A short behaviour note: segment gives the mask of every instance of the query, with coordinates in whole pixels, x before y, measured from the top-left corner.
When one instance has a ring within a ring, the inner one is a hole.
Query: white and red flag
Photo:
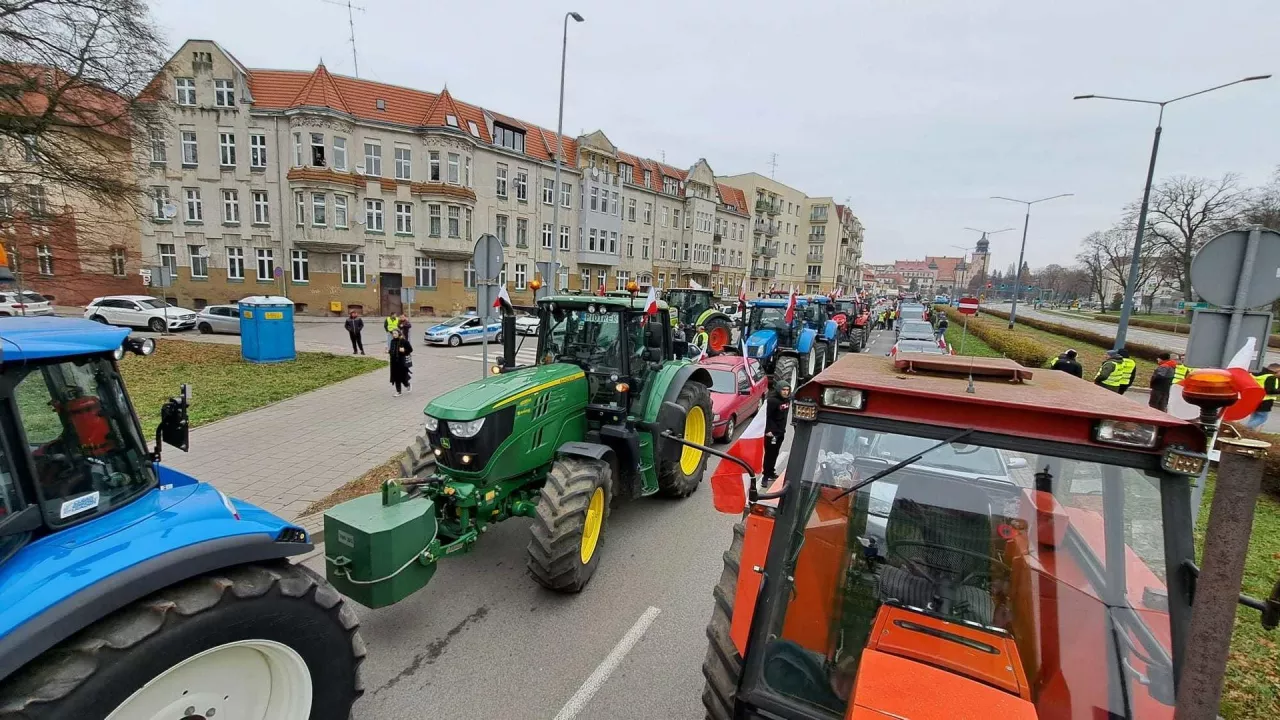
[[[655,315],[658,311],[658,302],[654,288],[651,284],[646,297],[645,306],[645,311],[646,315]]]
[[[747,490],[753,476],[744,472],[741,466],[733,462],[721,460],[711,478],[714,508],[719,512],[724,513],[741,514],[747,504]],[[751,467],[754,475],[759,476],[763,470],[763,460],[765,445],[765,427],[766,413],[761,411],[756,413],[752,421],[729,449],[727,454],[742,460]]]
[[[785,314],[785,322],[789,324],[793,322],[795,313],[797,297],[794,285],[791,288]]]
[[[740,284],[740,290],[738,298],[739,302],[739,310],[745,310],[747,303],[747,283],[745,274]]]
[[[498,309],[504,313],[508,313],[512,311],[512,303],[505,285],[501,285],[492,305],[494,309]]]

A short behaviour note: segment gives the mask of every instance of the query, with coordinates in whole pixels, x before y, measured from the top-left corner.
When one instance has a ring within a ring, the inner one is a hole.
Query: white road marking
[[[628,653],[641,638],[660,613],[659,609],[651,606],[641,616],[555,716],[555,720],[571,720],[576,717],[599,690],[617,668]]]

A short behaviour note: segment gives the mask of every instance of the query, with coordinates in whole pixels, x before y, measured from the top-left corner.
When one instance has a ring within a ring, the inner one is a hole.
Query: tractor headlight
[[[470,421],[461,422],[449,421],[448,426],[451,435],[460,438],[471,438],[478,434],[484,423],[485,419],[484,417]]]
[[[1094,433],[1094,440],[1101,443],[1143,448],[1152,448],[1156,447],[1159,437],[1158,427],[1154,425],[1115,420],[1103,420],[1096,425]]]
[[[427,415],[424,423],[426,430],[435,433],[438,429],[439,421],[437,418]]]
[[[865,397],[862,390],[849,388],[825,388],[822,395],[822,404],[829,407],[853,410],[863,410],[865,403]]]

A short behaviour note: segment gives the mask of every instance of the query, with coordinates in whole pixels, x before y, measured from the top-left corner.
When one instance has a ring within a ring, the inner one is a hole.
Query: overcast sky
[[[1116,220],[1125,204],[1140,196],[1157,110],[1141,105],[1070,99],[1088,93],[1166,99],[1242,77],[1280,71],[1280,2],[1273,0],[1075,0],[1063,3],[1020,0],[788,0],[633,0],[605,2],[354,0],[367,10],[354,16],[361,77],[437,92],[446,82],[455,97],[547,127],[555,128],[562,16],[577,9],[587,22],[570,26],[565,121],[567,135],[600,128],[622,149],[685,168],[704,156],[717,174],[770,173],[770,155],[777,153],[776,179],[810,194],[847,198],[866,226],[865,258],[871,263],[958,252],[978,239],[964,227],[1018,229],[992,238],[993,266],[1004,267],[1016,259],[1023,217],[1021,206],[986,199],[997,194],[1030,200],[1069,191],[1076,196],[1035,206],[1026,252],[1031,266],[1073,262],[1079,238]],[[310,69],[322,58],[332,73],[353,74],[346,10],[318,0],[153,0],[156,17],[175,48],[186,38],[213,38],[251,67]],[[1157,175],[1240,173],[1251,184],[1264,182],[1280,161],[1280,76],[1176,104],[1167,110]]]

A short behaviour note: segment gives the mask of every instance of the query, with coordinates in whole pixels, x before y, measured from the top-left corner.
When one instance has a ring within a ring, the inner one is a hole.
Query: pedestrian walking
[[[1137,364],[1130,358],[1127,350],[1108,350],[1105,360],[1094,379],[1094,383],[1122,396],[1132,384]]]
[[[1244,426],[1255,430],[1261,428],[1267,421],[1276,399],[1280,399],[1280,363],[1272,363],[1261,373],[1254,376],[1255,380],[1262,386],[1265,394],[1263,400],[1252,414],[1244,420]]]
[[[412,348],[402,335],[399,329],[392,331],[389,351],[390,355],[390,379],[395,391],[395,396],[399,397],[403,392],[411,392]]]
[[[1058,356],[1051,369],[1061,371],[1082,378],[1083,374],[1083,368],[1077,358],[1077,351],[1074,349],[1068,349]]]
[[[351,310],[344,326],[348,333],[353,349],[353,354],[365,354],[361,335],[364,325],[363,321],[355,310]]]
[[[406,313],[402,312],[399,316],[398,321],[398,328],[401,332],[402,338],[411,345],[411,333],[412,325]]]
[[[393,333],[399,328],[399,317],[393,314],[384,319],[384,330],[386,334],[386,351],[390,354],[392,347]]]
[[[791,389],[788,384],[782,384],[775,393],[771,394],[766,402],[765,447],[764,451],[763,474],[766,483],[777,478],[775,465],[782,444],[785,438],[790,405],[790,397]]]
[[[1167,411],[1172,387],[1175,379],[1178,362],[1172,359],[1171,353],[1163,352],[1157,356],[1158,364],[1149,381],[1150,391],[1148,403],[1150,407],[1162,411]]]

